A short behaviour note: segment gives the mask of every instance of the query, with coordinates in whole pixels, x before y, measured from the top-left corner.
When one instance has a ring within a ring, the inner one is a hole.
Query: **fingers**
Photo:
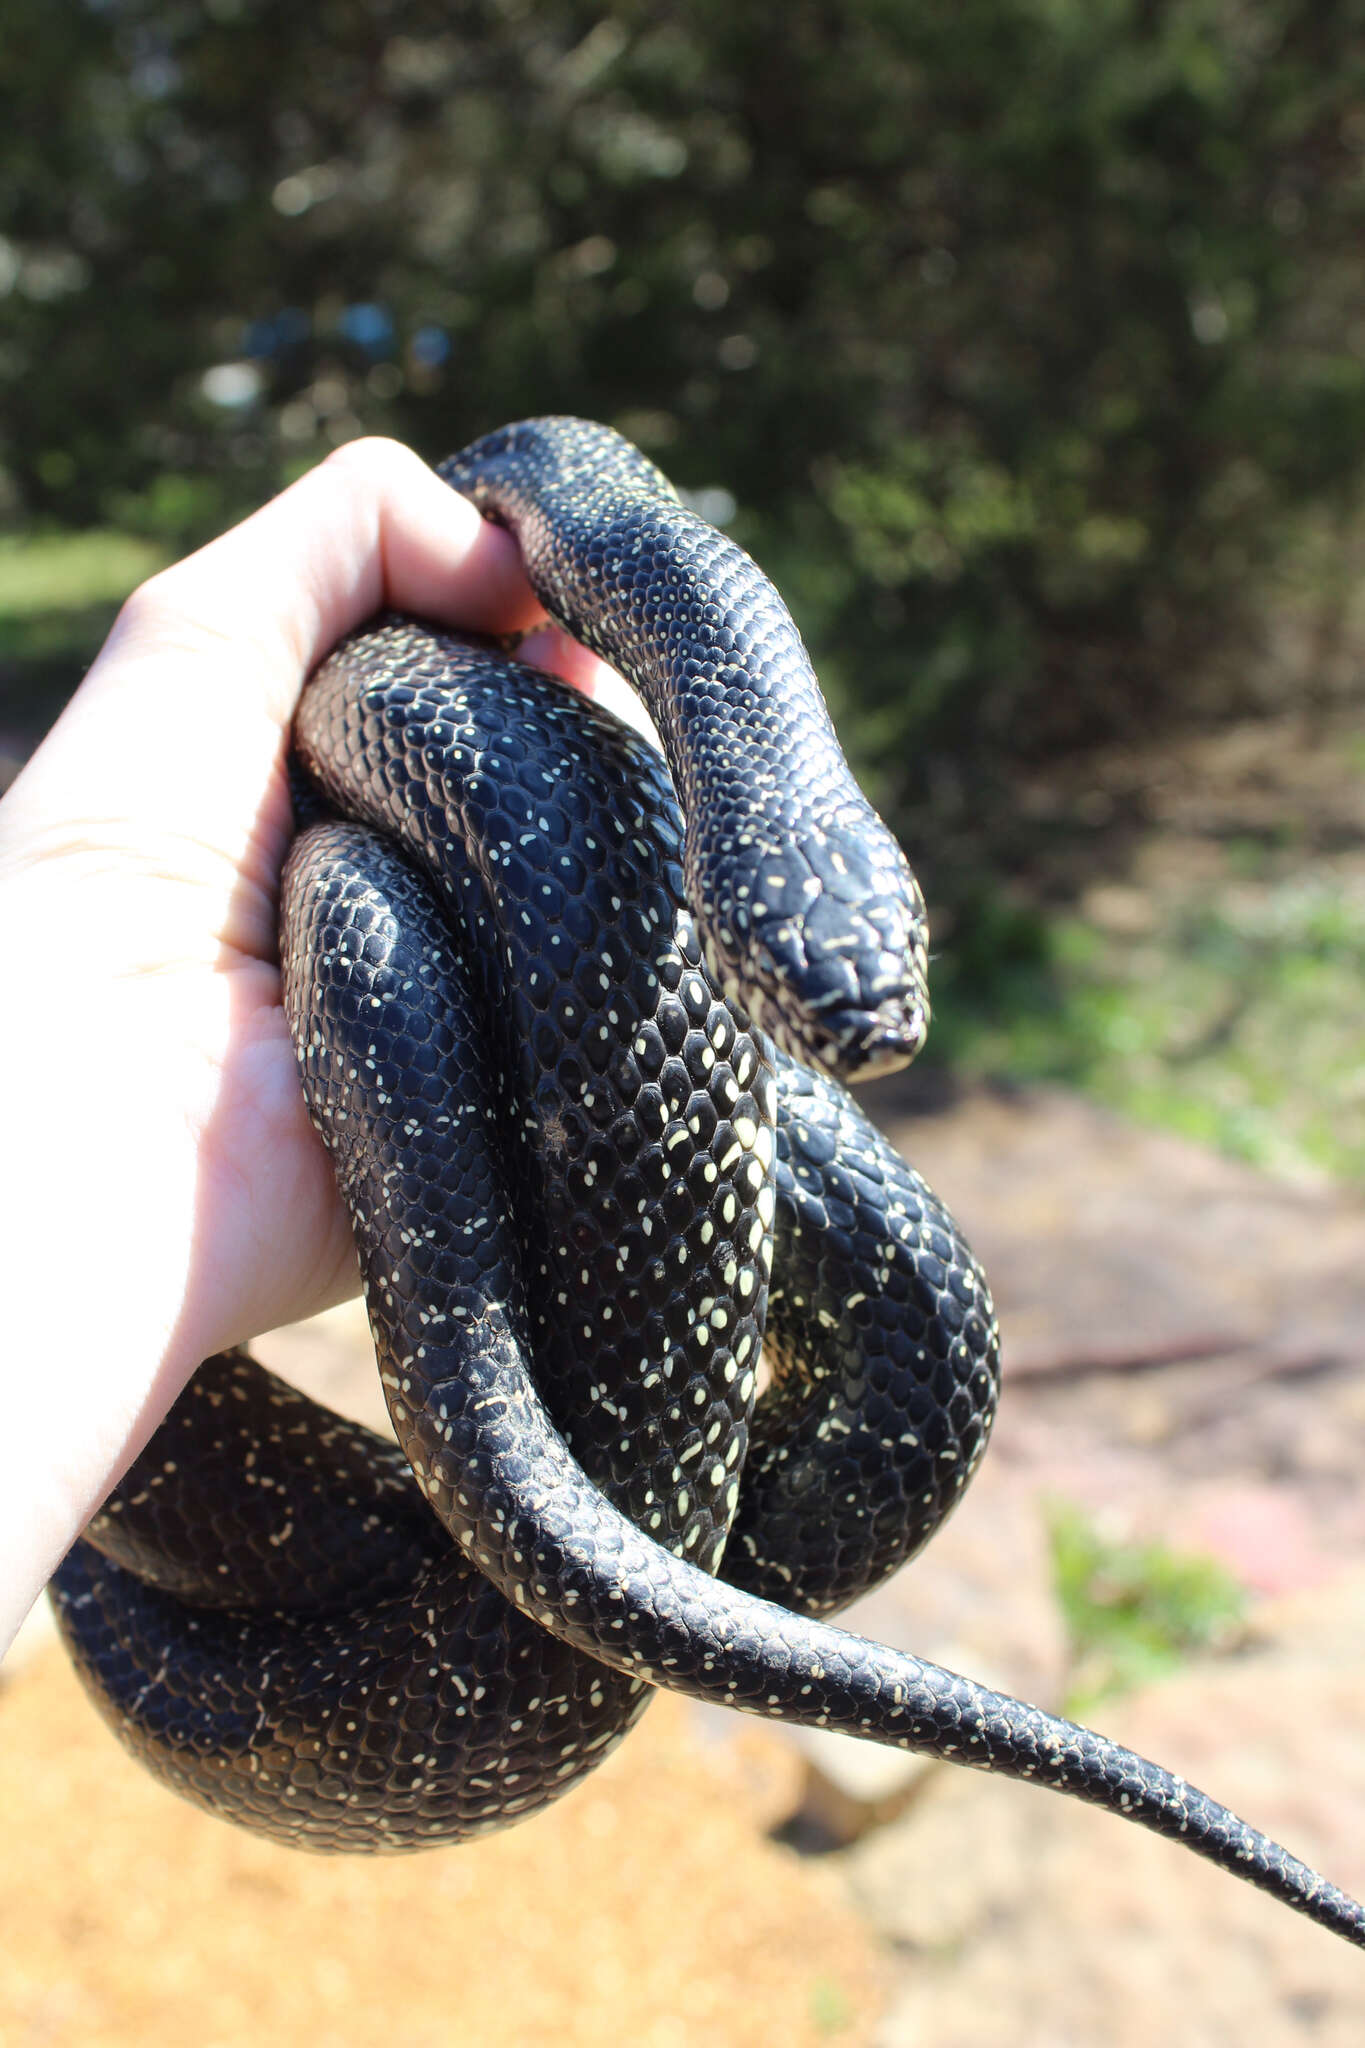
[[[607,708],[663,751],[659,737],[638,695],[617,672],[555,626],[547,625],[532,629],[517,646],[517,658],[553,674]]]
[[[385,605],[481,632],[518,631],[543,616],[522,572],[515,544],[506,530],[491,525],[411,452],[392,440],[367,439],[347,444],[236,528],[142,587],[124,610],[107,652],[122,659],[170,645],[229,656],[240,689],[243,649],[253,652],[252,674],[281,721],[288,717],[303,678],[345,632]]]
[[[291,824],[280,769],[284,733],[307,674],[345,633],[385,605],[475,631],[507,635],[533,629],[523,653],[589,694],[633,704],[609,670],[545,623],[510,534],[485,520],[416,456],[392,440],[368,439],[347,444],[240,525],[142,586],[127,602],[96,664],[45,744],[13,787],[0,814],[0,870],[8,855],[28,861],[75,844],[99,855],[175,845],[174,868],[199,871],[197,849],[257,877],[266,895]]]
[[[202,841],[237,858],[278,772],[283,734],[306,674],[344,633],[386,604],[481,632],[514,632],[542,618],[509,533],[490,524],[412,453],[394,442],[372,439],[346,445],[236,528],[143,585],[126,604],[102,653],[48,740],[11,789],[0,817],[0,864],[7,846],[37,853],[59,846],[77,823],[100,845],[126,837],[125,827]],[[276,800],[265,842],[273,861],[288,807]]]
[[[550,624],[542,624],[523,635],[515,649],[517,659],[557,676],[590,698],[600,695],[614,673],[602,661],[560,629]]]

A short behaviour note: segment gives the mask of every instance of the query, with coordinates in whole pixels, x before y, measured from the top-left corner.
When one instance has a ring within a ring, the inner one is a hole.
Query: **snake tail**
[[[236,1352],[209,1359],[58,1570],[52,1596],[76,1666],[116,1734],[164,1781],[211,1811],[303,1848],[387,1852],[469,1839],[540,1810],[604,1757],[661,1687],[777,1720],[813,1725],[1036,1782],[1150,1827],[1364,1947],[1363,1908],[1199,1791],[1101,1736],[830,1622],[916,1552],[957,1503],[988,1442],[999,1386],[999,1334],[985,1278],[944,1205],[869,1125],[841,1084],[911,1058],[927,1026],[925,905],[902,853],[851,780],[791,615],[743,550],[691,513],[650,463],[606,427],[539,418],[484,436],[440,472],[513,533],[547,613],[636,684],[669,758],[577,695],[489,646],[385,614],[340,644],[300,698],[290,770],[299,827],[281,892],[282,992],[306,1100],[350,1214],[396,1448],[331,1414]]]
[[[1363,1947],[1365,1910],[1286,1851],[1180,1778],[1099,1735],[954,1673],[741,1591],[692,1564],[685,1532],[669,1547],[645,1534],[587,1475],[545,1407],[532,1367],[516,1242],[496,1226],[497,1205],[481,1196],[478,1261],[464,1260],[449,1285],[434,1260],[418,1297],[397,1296],[386,1281],[411,1219],[394,1165],[426,1111],[431,1076],[412,1078],[384,1057],[388,1033],[401,1039],[426,1027],[406,1014],[412,977],[359,947],[352,961],[335,941],[320,948],[333,1004],[353,986],[361,1022],[348,1034],[342,1021],[331,1057],[305,1069],[311,1108],[343,1184],[359,1194],[357,1236],[373,1335],[397,1436],[422,1493],[470,1563],[522,1614],[565,1643],[630,1680],[774,1719],[817,1726],[1036,1783],[1097,1805],[1172,1839]],[[447,1188],[493,1188],[501,1172],[493,1130],[457,1066],[443,1077],[457,1109],[448,1138]],[[424,1226],[437,1243],[460,1243],[462,1213],[427,1190]],[[307,975],[295,973],[285,991],[301,1036],[314,1016]],[[710,1475],[697,1463],[722,1516],[728,1491],[723,1460]],[[363,1044],[384,1076],[377,1089],[358,1056]],[[385,1019],[379,1044],[366,1008]]]

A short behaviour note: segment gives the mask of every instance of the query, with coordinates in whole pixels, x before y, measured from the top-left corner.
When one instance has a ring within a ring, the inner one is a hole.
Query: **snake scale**
[[[628,676],[650,708],[668,760],[599,708],[491,646],[386,615],[343,643],[304,690],[293,737],[300,825],[281,891],[284,995],[308,1104],[349,1207],[396,1447],[317,1405],[238,1353],[210,1359],[63,1563],[52,1586],[64,1639],[117,1735],[165,1782],[214,1812],[304,1848],[391,1850],[469,1838],[537,1810],[603,1758],[659,1687],[1040,1782],[1164,1833],[1363,1946],[1362,1908],[1199,1791],[1100,1736],[914,1657],[837,1630],[827,1618],[911,1557],[958,1499],[987,1442],[997,1395],[997,1327],[984,1279],[946,1210],[864,1119],[841,1084],[912,1057],[928,1023],[924,905],[902,854],[850,779],[795,626],[767,580],[734,543],[686,509],[647,459],[605,427],[545,418],[494,432],[442,466],[443,477],[512,531],[550,617]]]

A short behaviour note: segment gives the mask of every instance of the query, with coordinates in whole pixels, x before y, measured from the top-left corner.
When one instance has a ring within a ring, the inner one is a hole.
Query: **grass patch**
[[[1193,1652],[1227,1648],[1240,1637],[1247,1597],[1235,1579],[1217,1560],[1173,1550],[1160,1543],[1123,1544],[1106,1538],[1093,1521],[1076,1506],[1057,1502],[1048,1512],[1048,1530],[1055,1591],[1064,1616],[1069,1642],[1069,1673],[1063,1711],[1073,1717],[1087,1713],[1101,1701],[1172,1672]]]
[[[153,542],[120,532],[94,530],[76,533],[57,533],[29,538],[0,537],[0,625],[7,626],[24,619],[120,603],[133,588],[165,563],[165,552]]]
[[[1348,1181],[1365,1182],[1365,1071],[1359,1049],[1360,988],[1365,980],[1365,883],[1293,874],[1253,878],[1235,846],[1229,851],[1226,883],[1200,898],[1155,905],[1151,930],[1137,938],[1114,935],[1073,914],[1049,922],[1033,910],[995,903],[973,914],[965,937],[937,966],[935,1052],[968,1077],[1060,1082],[1079,1087],[1135,1119],[1164,1126],[1276,1172],[1323,1170]]]
[[[127,594],[169,559],[166,549],[153,541],[117,531],[95,531],[0,537],[0,716],[36,738],[53,718],[97,652]]]
[[[853,2017],[853,2009],[847,1994],[838,1982],[828,1977],[819,1977],[810,1986],[809,2002],[811,2021],[817,2033],[830,2036],[843,2032],[849,2025]]]

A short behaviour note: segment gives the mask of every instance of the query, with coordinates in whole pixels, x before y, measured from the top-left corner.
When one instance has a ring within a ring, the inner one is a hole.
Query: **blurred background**
[[[395,433],[431,459],[525,412],[576,411],[621,427],[775,576],[807,637],[855,769],[906,842],[932,903],[937,1025],[922,1067],[873,1098],[876,1111],[960,1211],[997,1286],[1012,1390],[979,1495],[869,1627],[1125,1728],[1347,1881],[1363,1884],[1365,1671],[1361,1238],[1365,1091],[1358,1018],[1365,951],[1365,265],[1365,6],[1358,0],[878,0],[864,6],[367,0],[7,0],[0,18],[0,783],[13,774],[85,669],[127,590],[358,433]],[[1186,1897],[1180,1860],[1092,1816],[1048,1816],[981,1786],[828,1794],[839,1769],[671,1717],[650,1771],[518,1834],[493,1880],[357,1868],[349,1912],[369,1927],[379,1883],[399,1947],[446,1884],[455,1977],[477,1955],[483,2003],[458,2015],[359,1989],[355,1943],[322,1945],[291,1907],[289,1961],[246,1980],[242,1958],[307,1872],[145,1796],[147,1820],[90,1818],[122,1761],[91,1720],[88,1777],[35,1768],[33,1744],[80,1745],[46,1650],[0,1694],[20,1824],[13,1912],[46,1913],[71,1882],[73,1842],[99,1865],[87,1895],[0,1965],[0,2041],[182,2039],[210,1983],[237,1987],[200,2039],[235,2043],[287,2025],[299,2041],[526,2039],[988,2041],[1174,2040],[1357,2041],[1360,1992],[1329,1943],[1216,1877]],[[672,1838],[704,1823],[658,1801],[684,1781],[746,1837],[671,1880]],[[602,1867],[591,1940],[536,1872]],[[193,1867],[197,1934],[143,1885]],[[705,1892],[708,1914],[669,1962],[657,1925]],[[359,1335],[346,1324],[319,1372],[346,1396]],[[1320,1725],[1270,1713],[1271,1697],[1317,1700]]]

